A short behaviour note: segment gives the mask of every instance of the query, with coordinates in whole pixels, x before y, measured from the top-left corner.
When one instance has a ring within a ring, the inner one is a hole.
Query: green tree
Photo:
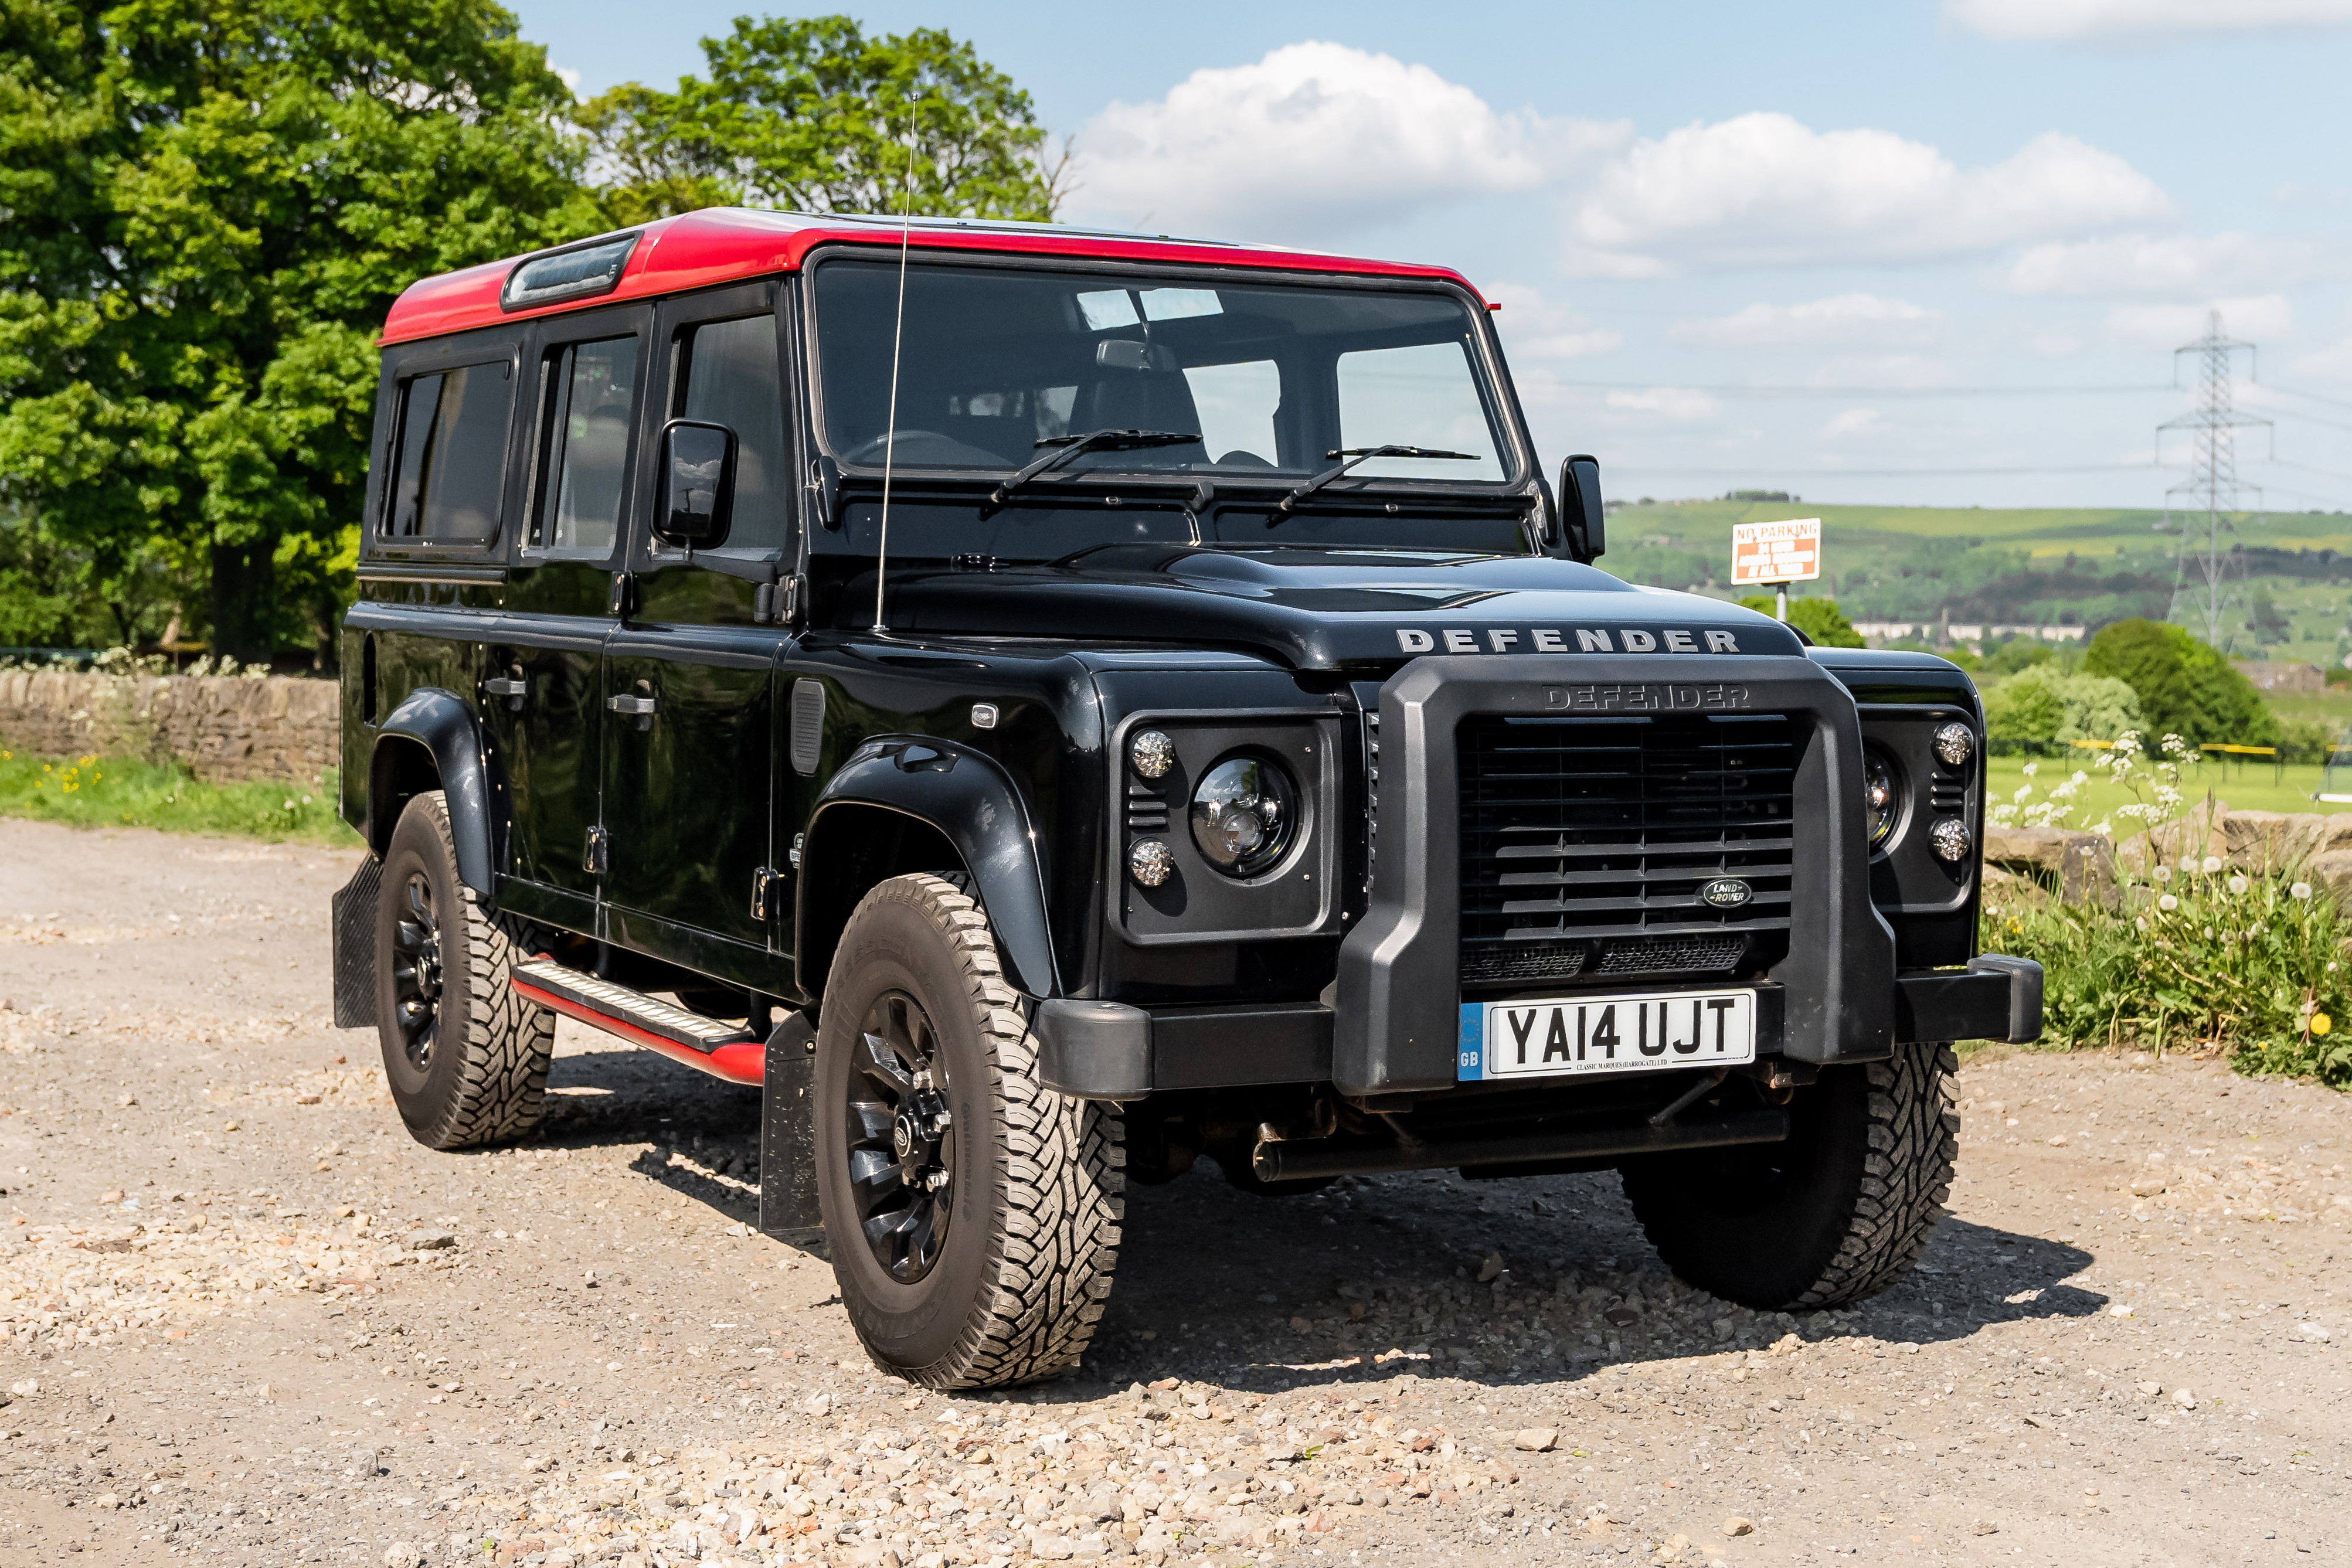
[[[1864,647],[1866,643],[1839,610],[1835,600],[1823,597],[1791,597],[1789,608],[1789,623],[1804,632],[1816,645],[1843,647]],[[1776,612],[1776,596],[1747,596],[1738,601],[1745,607],[1769,615]]]
[[[2273,745],[2280,738],[2277,721],[2254,687],[2219,652],[2177,625],[2136,618],[2108,625],[2092,638],[2082,664],[2085,674],[2115,677],[2127,684],[2137,695],[2150,742],[2166,734],[2177,734],[2193,746],[2208,742]]]
[[[160,554],[209,597],[182,609],[224,651],[247,657],[331,627],[337,562],[360,513],[378,360],[372,341],[394,295],[414,278],[589,233],[600,217],[578,177],[584,159],[566,89],[491,0],[0,0],[0,498],[36,517],[46,536],[88,553],[98,578],[116,580]]]
[[[2142,731],[2146,727],[2136,693],[2128,684],[2113,677],[2067,673],[2045,661],[2003,680],[1985,695],[1986,719],[1990,733],[2001,738],[2065,743],[2079,739],[2114,740],[2127,730]]]
[[[919,214],[1051,221],[1057,204],[1064,165],[1045,162],[1045,139],[1026,93],[964,43],[936,28],[871,37],[848,16],[802,19],[739,17],[727,37],[702,39],[709,78],[683,77],[673,93],[630,82],[599,96],[583,110],[608,183],[602,195],[614,227],[712,204],[748,204],[815,212],[898,213],[907,201],[911,162],[911,209]]]

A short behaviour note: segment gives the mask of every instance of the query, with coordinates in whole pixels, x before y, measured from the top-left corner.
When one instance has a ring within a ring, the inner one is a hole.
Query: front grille
[[[1581,974],[1703,974],[1769,965],[1784,953],[1790,910],[1793,783],[1803,728],[1785,714],[1641,717],[1468,717],[1457,728],[1461,869],[1461,978],[1469,983],[1563,977]],[[1727,910],[1700,901],[1699,889],[1724,877],[1748,883],[1750,901]]]

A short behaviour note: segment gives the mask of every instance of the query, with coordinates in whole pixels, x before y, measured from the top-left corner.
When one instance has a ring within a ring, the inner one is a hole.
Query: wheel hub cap
[[[951,1116],[936,1032],[919,1003],[905,993],[891,992],[877,1000],[862,1021],[846,1082],[843,1113],[851,1198],[861,1230],[875,1259],[896,1281],[910,1283],[922,1278],[935,1263],[952,1219],[954,1160]]]

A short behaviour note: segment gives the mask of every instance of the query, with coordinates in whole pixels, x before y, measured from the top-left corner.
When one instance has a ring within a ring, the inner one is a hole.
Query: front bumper
[[[1122,1003],[1057,998],[1041,1002],[1033,1021],[1041,1078],[1049,1089],[1076,1097],[1128,1103],[1164,1091],[1331,1082],[1337,1015],[1321,1003],[1149,1009]],[[2033,960],[1995,954],[1978,956],[1965,968],[1897,973],[1890,1000],[1895,1044],[1937,1043],[1982,1039],[2025,1044],[2042,1032],[2043,975]],[[1759,1009],[1759,1056],[1790,1056],[1782,1008]]]

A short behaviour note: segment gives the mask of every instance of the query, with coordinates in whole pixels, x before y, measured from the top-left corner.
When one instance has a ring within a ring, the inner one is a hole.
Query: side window
[[[544,446],[541,455],[531,541],[540,548],[608,552],[619,533],[638,356],[637,339],[625,337],[565,345],[549,352],[545,378]]]
[[[730,550],[763,551],[782,549],[787,540],[789,466],[775,321],[772,313],[693,325],[681,330],[677,350],[681,369],[675,381],[673,416],[729,425],[738,437],[731,519],[725,547]]]
[[[499,362],[460,367],[412,378],[402,383],[397,451],[384,532],[386,537],[446,544],[483,544],[497,537],[504,487],[505,455],[512,397],[509,364]]]

